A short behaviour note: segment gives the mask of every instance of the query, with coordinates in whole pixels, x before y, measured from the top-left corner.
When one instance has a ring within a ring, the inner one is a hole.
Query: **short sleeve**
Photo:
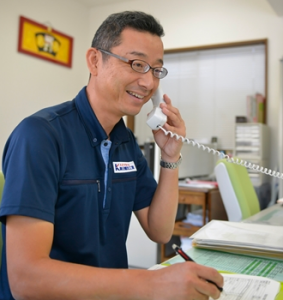
[[[5,182],[0,213],[1,222],[5,222],[5,216],[10,215],[21,215],[33,217],[45,220],[50,222],[54,222],[54,215],[55,207],[58,191],[58,184],[60,176],[60,167],[64,160],[61,154],[59,139],[56,133],[48,121],[40,117],[32,116],[25,119],[18,125],[9,138],[4,149],[3,160],[3,170],[5,177]]]

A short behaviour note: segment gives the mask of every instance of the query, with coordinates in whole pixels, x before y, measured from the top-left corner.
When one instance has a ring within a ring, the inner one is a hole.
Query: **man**
[[[3,169],[6,179],[0,215],[3,223],[4,248],[2,262],[0,299],[60,299],[206,299],[210,296],[216,299],[220,296],[218,289],[205,280],[213,280],[218,286],[223,286],[222,276],[214,269],[187,262],[156,271],[140,270],[128,270],[127,257],[125,246],[131,214],[134,211],[142,227],[150,239],[159,243],[167,243],[172,235],[178,201],[178,165],[180,161],[181,142],[164,135],[160,129],[153,132],[155,140],[161,149],[162,165],[158,187],[152,175],[132,133],[126,129],[122,119],[124,115],[136,115],[157,89],[159,82],[168,72],[163,66],[162,26],[151,16],[140,12],[124,12],[109,16],[99,28],[86,55],[90,78],[87,87],[82,89],[74,100],[41,111],[23,120],[11,135],[5,147],[3,157]],[[168,120],[164,128],[185,136],[185,125],[178,110],[172,106],[170,99],[165,95],[165,104],[160,105]]]

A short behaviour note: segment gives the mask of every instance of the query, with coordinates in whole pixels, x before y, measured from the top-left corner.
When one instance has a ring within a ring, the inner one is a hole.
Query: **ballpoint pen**
[[[176,254],[178,254],[186,261],[196,262],[192,259],[192,258],[187,255],[182,249],[175,244],[173,244],[172,247]],[[218,286],[215,282],[206,279],[206,281],[210,283],[215,285],[220,292],[224,291],[223,290],[223,288]]]

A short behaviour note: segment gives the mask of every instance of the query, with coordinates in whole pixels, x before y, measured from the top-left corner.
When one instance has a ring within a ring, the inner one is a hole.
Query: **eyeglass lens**
[[[158,78],[160,79],[165,77],[167,75],[168,71],[164,68],[163,67],[157,68],[153,68],[147,63],[143,61],[139,60],[133,60],[131,65],[134,70],[141,73],[145,73],[149,71],[149,69],[153,69],[153,75]]]

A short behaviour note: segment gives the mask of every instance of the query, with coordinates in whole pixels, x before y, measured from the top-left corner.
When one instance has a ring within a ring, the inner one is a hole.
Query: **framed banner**
[[[72,68],[72,58],[73,38],[54,29],[24,17],[20,15],[19,26],[18,47],[18,51],[42,59],[67,67]]]

